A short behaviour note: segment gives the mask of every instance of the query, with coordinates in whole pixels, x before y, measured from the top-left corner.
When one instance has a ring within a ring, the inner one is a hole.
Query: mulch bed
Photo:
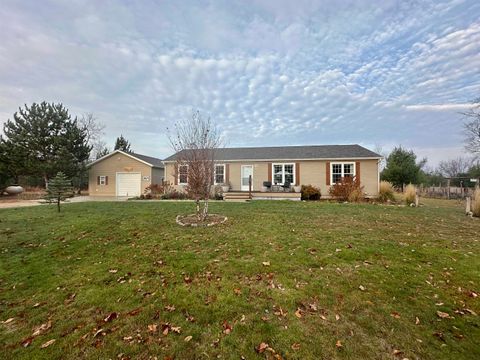
[[[190,214],[188,215],[178,215],[176,218],[176,223],[182,226],[193,226],[191,227],[211,226],[224,223],[229,219],[225,216],[216,214],[209,214],[205,220],[206,221],[199,221],[196,214]]]

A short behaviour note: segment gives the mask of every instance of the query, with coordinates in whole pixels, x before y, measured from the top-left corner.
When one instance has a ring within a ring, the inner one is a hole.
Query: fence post
[[[415,199],[415,207],[418,207],[419,205],[419,196],[420,195],[416,194]]]
[[[466,214],[468,215],[471,211],[471,199],[468,195],[466,198]]]
[[[448,179],[447,182],[447,199],[450,199],[450,179]]]

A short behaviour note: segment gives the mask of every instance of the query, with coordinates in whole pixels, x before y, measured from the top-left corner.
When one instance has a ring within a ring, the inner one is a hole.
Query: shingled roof
[[[302,146],[257,147],[229,148],[220,148],[215,151],[215,160],[220,161],[257,160],[302,160],[325,159],[353,159],[370,158],[377,159],[382,158],[382,156],[359,145],[324,145]],[[175,161],[178,153],[164,159],[164,162]]]
[[[117,153],[120,153],[134,158],[154,167],[160,168],[164,168],[164,165],[162,160],[158,158],[148,156],[136,153],[128,152],[124,152],[120,150],[114,150],[114,151],[88,164],[88,166],[92,166],[92,165],[101,161]]]

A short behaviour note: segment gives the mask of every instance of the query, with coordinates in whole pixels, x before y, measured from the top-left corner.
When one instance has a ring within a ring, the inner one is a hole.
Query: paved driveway
[[[42,200],[23,200],[12,198],[0,198],[0,209],[10,208],[25,207],[31,206],[46,205]],[[69,199],[67,203],[74,203],[92,201],[125,201],[129,198],[125,197],[98,197],[82,196],[79,196]]]

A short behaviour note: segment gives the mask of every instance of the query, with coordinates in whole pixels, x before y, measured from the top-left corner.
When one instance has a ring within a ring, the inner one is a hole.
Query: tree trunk
[[[61,201],[59,197],[57,200],[57,209],[59,213],[60,211],[60,201]]]
[[[48,177],[45,173],[44,175],[45,189],[48,189]]]
[[[195,202],[196,204],[196,212],[197,218],[200,222],[201,221],[201,217],[200,204],[199,198],[196,198]]]
[[[204,204],[202,220],[205,221],[208,215],[208,211],[209,211],[208,207],[209,205],[208,201],[208,197],[204,200]]]

